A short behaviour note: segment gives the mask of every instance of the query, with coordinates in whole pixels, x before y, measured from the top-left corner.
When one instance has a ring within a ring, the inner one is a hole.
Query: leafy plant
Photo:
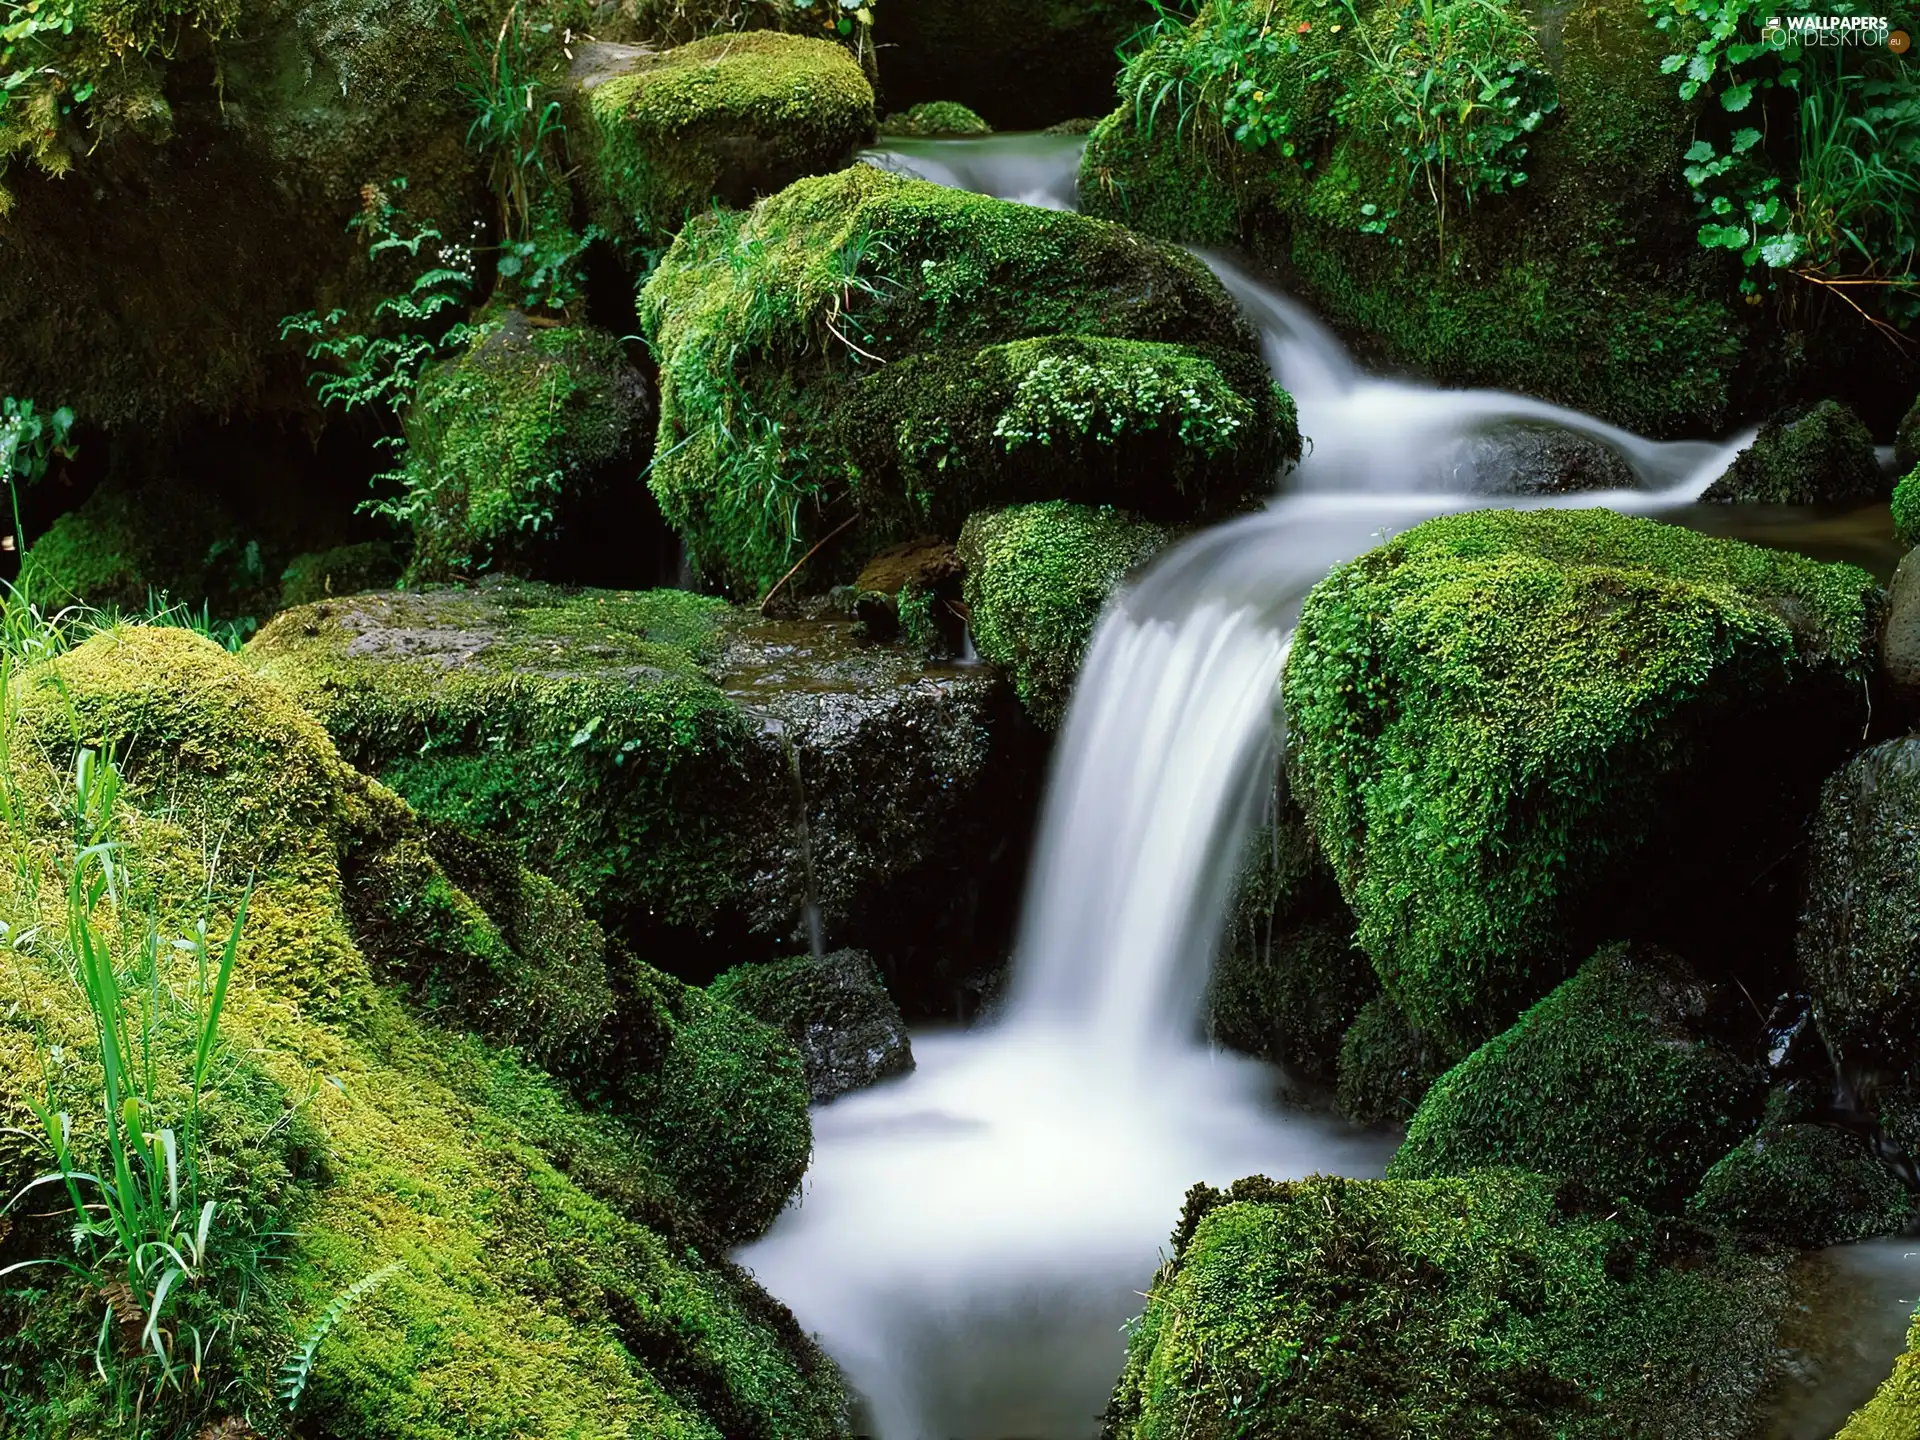
[[[341,1292],[313,1324],[288,1360],[284,1362],[276,1373],[275,1392],[290,1414],[296,1410],[304,1394],[320,1346],[356,1304],[402,1269],[402,1263],[396,1261],[364,1277]]]
[[[24,552],[26,543],[19,508],[19,488],[33,484],[44,478],[54,457],[73,458],[71,434],[75,419],[72,409],[63,406],[46,415],[37,412],[33,401],[8,395],[0,398],[0,470],[8,484],[13,509],[15,545]]]
[[[211,1294],[218,1282],[251,1275],[261,1237],[230,1230],[202,1170],[204,1102],[221,1055],[220,1027],[248,905],[243,897],[225,943],[216,951],[204,928],[172,947],[193,955],[194,982],[183,1005],[162,980],[164,946],[157,925],[149,924],[128,965],[116,951],[110,922],[129,898],[115,828],[122,776],[110,756],[85,747],[77,752],[71,780],[75,856],[63,867],[66,897],[65,958],[85,1001],[99,1058],[102,1135],[96,1157],[76,1151],[74,1115],[60,1108],[54,1078],[63,1057],[45,1051],[46,1098],[31,1104],[54,1166],[9,1200],[6,1211],[45,1188],[60,1191],[70,1207],[73,1255],[35,1258],[0,1269],[0,1275],[51,1265],[74,1274],[106,1301],[93,1355],[98,1377],[132,1391],[136,1414],[167,1392],[181,1397],[209,1381],[221,1341],[222,1319],[245,1307],[245,1295]],[[184,1091],[166,1066],[183,1026],[187,1064]],[[19,820],[10,795],[7,820]]]
[[[517,0],[511,5],[489,52],[475,38],[456,0],[445,0],[466,55],[467,71],[458,88],[474,111],[466,141],[490,160],[490,178],[499,206],[500,231],[504,241],[523,242],[531,236],[537,214],[556,177],[553,170],[566,134],[558,99],[542,99],[543,84],[535,72],[534,33],[551,34],[551,23],[535,23],[522,14]]]

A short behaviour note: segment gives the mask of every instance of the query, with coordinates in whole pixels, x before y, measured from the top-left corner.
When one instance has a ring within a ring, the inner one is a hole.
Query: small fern
[[[393,1276],[403,1265],[396,1261],[364,1277],[340,1293],[316,1321],[291,1357],[276,1372],[276,1392],[290,1415],[295,1411],[303,1395],[320,1346],[347,1314],[359,1301]]]

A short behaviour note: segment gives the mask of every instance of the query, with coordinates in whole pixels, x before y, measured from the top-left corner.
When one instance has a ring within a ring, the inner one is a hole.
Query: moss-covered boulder
[[[1064,716],[1086,647],[1110,598],[1127,578],[1173,539],[1169,528],[1112,508],[1053,501],[970,515],[962,529],[958,549],[966,574],[964,591],[974,640],[982,657],[1006,668],[1028,713],[1045,729],[1056,729]]]
[[[1133,1440],[1234,1433],[1339,1440],[1359,1435],[1469,1437],[1537,1435],[1592,1440],[1621,1436],[1727,1440],[1744,1433],[1767,1375],[1785,1288],[1776,1265],[1706,1234],[1655,1222],[1632,1205],[1594,1206],[1577,1190],[1536,1175],[1497,1170],[1431,1181],[1243,1180],[1226,1192],[1196,1186],[1129,1341],[1127,1362],[1108,1413],[1109,1434]]]
[[[843,950],[817,958],[805,956],[769,963],[736,967],[719,977],[708,989],[715,998],[775,1028],[801,1052],[813,1103],[824,1103],[848,1092],[913,1070],[914,1061],[906,1026],[870,957],[861,951]]]
[[[1281,1065],[1292,1080],[1321,1090],[1334,1084],[1344,1037],[1380,987],[1366,955],[1353,942],[1354,923],[1306,820],[1282,785],[1275,798],[1272,817],[1254,836],[1210,978],[1206,1008],[1208,1029],[1216,1041]]]
[[[669,520],[686,534],[699,567],[741,595],[761,595],[802,559],[801,586],[850,579],[864,556],[890,543],[931,532],[953,539],[969,513],[998,505],[1055,498],[1122,505],[1158,522],[1220,516],[1254,504],[1300,448],[1291,401],[1271,384],[1254,333],[1220,283],[1195,257],[1106,223],[1010,203],[862,167],[796,184],[744,215],[709,214],[688,225],[641,295],[641,323],[661,363],[662,421],[651,482]]]
[[[1623,933],[1666,941],[1709,970],[1788,962],[1765,949],[1792,924],[1794,877],[1762,867],[1791,848],[1820,780],[1860,733],[1882,594],[1866,573],[1599,511],[1486,512],[1434,519],[1335,571],[1308,597],[1284,681],[1293,779],[1387,991],[1428,1041],[1455,1059],[1502,1029],[1604,940]]]
[[[573,71],[576,123],[590,150],[585,173],[596,217],[610,232],[642,246],[662,247],[686,221],[718,200],[738,208],[806,176],[831,172],[849,164],[857,147],[871,139],[875,123],[874,96],[866,77],[848,49],[831,41],[768,31],[717,35],[667,50],[595,42],[577,50]]]
[[[1896,483],[1891,502],[1891,510],[1896,536],[1901,543],[1910,547],[1920,545],[1920,464],[1917,464]]]
[[[1912,466],[1920,465],[1920,397],[1916,397],[1914,404],[1906,413],[1897,429],[1895,448],[1895,460],[1896,470],[1904,470]]]
[[[1899,1179],[1853,1134],[1818,1124],[1790,1123],[1765,1126],[1710,1167],[1687,1205],[1687,1213],[1701,1223],[1763,1236],[1799,1248],[1823,1247],[1899,1231],[1913,1213],[1913,1199]]]
[[[1914,1068],[1920,1032],[1920,739],[1906,738],[1876,746],[1856,756],[1826,782],[1811,832],[1807,905],[1796,950],[1814,1000],[1814,1013],[1823,1037],[1844,1064],[1888,1067],[1899,1073]]]
[[[991,125],[966,106],[952,101],[929,101],[914,105],[909,109],[887,115],[880,121],[879,132],[883,138],[973,138],[993,133]]]
[[[799,1173],[767,1131],[783,1125],[804,1164],[807,1130],[799,1058],[769,1030],[652,971],[611,963],[593,980],[598,935],[588,919],[508,861],[486,905],[453,882],[405,804],[346,766],[324,732],[287,693],[188,631],[131,629],[106,634],[17,678],[8,775],[19,880],[3,896],[9,928],[66,935],[58,866],[72,863],[75,746],[100,746],[120,756],[126,780],[110,814],[127,873],[126,906],[97,905],[96,930],[133,969],[145,934],[190,934],[205,919],[216,944],[249,896],[195,1163],[216,1205],[209,1264],[186,1306],[215,1342],[201,1386],[148,1392],[148,1418],[193,1433],[228,1417],[272,1413],[272,1374],[303,1335],[323,1333],[301,1404],[301,1426],[353,1440],[466,1440],[474,1434],[843,1435],[845,1405],[833,1370],[781,1309],[724,1259],[723,1237],[762,1228]],[[0,1377],[9,1430],[116,1429],[114,1392],[68,1358],[93,1347],[109,1302],[99,1288],[51,1267],[22,1273],[0,1298]],[[26,1107],[47,1098],[47,1045],[59,1046],[52,1099],[75,1117],[75,1143],[89,1158],[100,1141],[100,1069],[89,1014],[60,947],[17,952],[0,983],[0,1115],[8,1126],[32,1123]],[[155,1122],[170,1119],[194,1062],[192,1018],[163,1007],[149,1037]],[[615,1091],[584,1107],[576,1096],[611,1078],[600,1070],[551,1078],[528,1061],[586,1045],[611,1003],[601,1034],[627,1063]],[[0,1238],[0,1265],[73,1250],[56,1205]],[[159,946],[155,994],[197,995],[193,952]],[[0,1152],[0,1177],[10,1194],[48,1163],[15,1135]],[[314,1322],[350,1287],[375,1277],[345,1320],[319,1333]],[[503,995],[547,997],[532,1026]],[[646,996],[674,1013],[672,1026],[651,1023]],[[647,1054],[634,1035],[667,1042]]]
[[[283,609],[367,590],[388,588],[399,580],[406,565],[399,546],[387,541],[365,541],[321,551],[301,553],[288,562],[280,577],[279,608]]]
[[[1508,1166],[1576,1178],[1602,1196],[1621,1197],[1661,1213],[1677,1213],[1708,1170],[1760,1117],[1768,1082],[1764,1066],[1738,1048],[1746,1003],[1736,990],[1717,994],[1676,957],[1618,945],[1602,951],[1519,1020],[1437,1081],[1412,1119],[1405,1142],[1387,1167],[1393,1178],[1426,1179],[1492,1166]]]
[[[483,324],[466,353],[427,372],[406,414],[407,452],[402,472],[415,545],[410,576],[429,583],[495,571],[543,578],[577,579],[578,555],[623,542],[642,549],[641,519],[650,507],[641,487],[656,414],[645,379],[627,362],[615,337],[583,327],[536,327],[517,311]]]
[[[1412,1117],[1436,1079],[1446,1068],[1445,1062],[1387,995],[1378,995],[1366,1002],[1342,1037],[1338,1061],[1336,1102],[1339,1113],[1356,1124],[1375,1127],[1404,1126]]]
[[[1396,0],[1371,0],[1338,17],[1314,0],[1286,0],[1258,16],[1238,3],[1203,6],[1192,26],[1164,25],[1123,77],[1120,106],[1091,136],[1080,179],[1088,212],[1187,243],[1243,245],[1279,269],[1319,313],[1386,363],[1419,368],[1445,384],[1518,389],[1653,435],[1719,432],[1736,413],[1790,392],[1788,356],[1821,352],[1792,319],[1773,329],[1770,310],[1741,303],[1738,264],[1702,246],[1688,150],[1710,133],[1724,151],[1726,133],[1677,95],[1680,82],[1662,63],[1677,47],[1637,0],[1581,0],[1543,24],[1527,6],[1502,4],[1410,13]],[[1847,311],[1836,342],[1858,384],[1881,386],[1889,347]],[[1402,66],[1423,77],[1425,103],[1457,120],[1425,151],[1397,140],[1419,105],[1399,78]],[[1793,376],[1804,385],[1838,363],[1830,355]]]
[[[1917,1312],[1907,1340],[1908,1351],[1896,1359],[1893,1370],[1869,1402],[1853,1414],[1835,1440],[1902,1440],[1920,1431],[1920,1312]]]
[[[1030,803],[1038,769],[1003,684],[990,669],[929,667],[905,651],[862,644],[851,621],[770,621],[685,592],[576,592],[504,581],[471,590],[369,595],[300,608],[280,615],[249,645],[247,660],[307,703],[352,761],[392,786],[430,820],[509,840],[528,864],[562,883],[645,958],[701,981],[716,973],[718,955],[786,954],[811,900],[834,941],[862,942],[889,968],[909,952],[931,969],[940,944],[993,946],[990,904],[1018,859],[995,848]],[[957,909],[974,920],[940,928]]]
[[[1029,5],[1013,0],[902,0],[891,7],[876,7],[875,42],[879,48],[882,85],[890,105],[900,108],[949,99],[964,102],[1003,130],[1036,129],[1110,107],[1119,48],[1156,19],[1149,0],[1043,0]]]
[[[1830,399],[1800,411],[1773,417],[1761,428],[1753,444],[1739,453],[1730,469],[1701,496],[1704,501],[1801,505],[1832,503],[1866,503],[1887,498],[1891,488],[1880,468],[1869,430],[1849,407]]]

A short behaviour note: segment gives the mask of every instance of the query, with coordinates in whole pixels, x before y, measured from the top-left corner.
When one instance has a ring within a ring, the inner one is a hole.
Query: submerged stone
[[[1037,784],[1037,760],[1023,738],[1003,681],[989,668],[930,667],[904,651],[862,643],[851,621],[768,620],[686,592],[569,591],[500,581],[476,589],[369,595],[296,609],[277,617],[247,649],[247,662],[285,684],[321,718],[347,757],[393,786],[431,820],[508,839],[530,865],[566,885],[598,919],[652,960],[698,978],[707,953],[739,956],[737,942],[786,948],[812,899],[833,939],[866,944],[888,965],[939,973],[944,947],[995,946],[994,906],[1017,879],[1018,857],[998,847],[1022,823]]]
[[[1576,1179],[1600,1196],[1621,1197],[1660,1213],[1677,1213],[1716,1160],[1759,1120],[1767,1085],[1766,1069],[1759,1063],[1745,999],[1730,986],[1717,993],[1675,956],[1622,945],[1604,950],[1506,1030],[1435,1082],[1409,1125],[1407,1139],[1387,1168],[1393,1178],[1422,1179],[1506,1165]]]
[[[975,510],[1047,498],[1121,504],[1157,522],[1224,516],[1257,503],[1300,449],[1291,400],[1272,386],[1254,332],[1216,278],[1193,256],[1102,222],[997,200],[863,167],[798,183],[742,215],[709,214],[688,225],[641,295],[641,323],[661,362],[662,421],[651,483],[670,522],[685,532],[700,568],[742,597],[764,595],[802,561],[794,586],[816,589],[853,576],[866,556],[890,543],[929,533],[952,539]]]
[[[1631,1204],[1602,1203],[1551,1179],[1510,1170],[1487,1170],[1468,1177],[1421,1181],[1243,1180],[1225,1192],[1197,1185],[1129,1340],[1126,1366],[1108,1413],[1108,1433],[1124,1440],[1165,1440],[1200,1434],[1260,1434],[1299,1440],[1350,1440],[1355,1435],[1540,1436],[1601,1440],[1629,1434],[1657,1440],[1731,1440],[1745,1433],[1770,1370],[1776,1323],[1787,1299],[1779,1265],[1704,1232],[1655,1221]]]
[[[1882,596],[1866,573],[1600,511],[1488,512],[1431,520],[1335,571],[1308,597],[1284,681],[1293,779],[1387,991],[1438,1052],[1455,1059],[1500,1030],[1610,935],[1629,934],[1669,943],[1710,971],[1787,962],[1766,948],[1788,930],[1796,896],[1791,874],[1766,864],[1790,849],[1821,777],[1859,736]]]
[[[1787,1123],[1766,1126],[1714,1164],[1687,1205],[1688,1214],[1702,1223],[1758,1235],[1801,1248],[1825,1247],[1898,1231],[1912,1215],[1915,1201],[1896,1175],[1876,1157],[1859,1136],[1815,1123]]]
[[[1167,528],[1117,509],[1054,501],[972,514],[962,529],[958,549],[966,571],[965,593],[974,640],[982,656],[1008,670],[1024,708],[1043,729],[1056,729],[1062,720],[1088,644],[1109,601],[1128,576],[1169,543],[1173,536]]]
[[[1907,738],[1878,745],[1855,757],[1825,783],[1811,831],[1807,904],[1797,942],[1798,958],[1809,984],[1820,1032],[1843,1065],[1888,1067],[1897,1074],[1913,1070],[1920,1036],[1920,739]]]
[[[1870,432],[1850,408],[1831,398],[1809,408],[1772,418],[1762,426],[1753,444],[1740,452],[1730,468],[1702,496],[1703,501],[1795,505],[1870,502],[1887,498],[1892,490],[1878,463]]]
[[[799,1050],[806,1069],[810,1097],[815,1105],[912,1070],[914,1062],[906,1026],[870,956],[858,950],[841,950],[816,959],[811,956],[737,967],[720,976],[708,990],[714,997],[776,1028]]]

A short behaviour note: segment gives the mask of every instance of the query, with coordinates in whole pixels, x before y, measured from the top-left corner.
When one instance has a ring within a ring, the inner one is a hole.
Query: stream
[[[1276,1105],[1273,1070],[1200,1041],[1199,1006],[1238,868],[1283,744],[1274,705],[1289,634],[1307,592],[1332,566],[1433,515],[1492,504],[1597,506],[1736,528],[1726,509],[1693,505],[1748,439],[1656,443],[1542,401],[1491,391],[1454,391],[1362,373],[1338,339],[1308,311],[1221,256],[1205,256],[1260,331],[1274,376],[1294,394],[1311,451],[1267,509],[1198,534],[1166,553],[1110,609],[1092,642],[1056,751],[1005,1003],[989,1025],[915,1037],[916,1072],[815,1111],[815,1156],[799,1202],[738,1259],[819,1338],[865,1403],[864,1427],[887,1440],[1089,1440],[1123,1361],[1126,1331],[1192,1183],[1225,1184],[1246,1174],[1378,1176],[1397,1141]],[[989,140],[901,143],[865,156],[868,162],[1025,203],[1071,208],[1081,139],[1013,135]],[[1831,1293],[1879,1295],[1856,1365],[1809,1359],[1802,1408],[1817,1426],[1864,1400],[1901,1346],[1885,1318],[1920,1287],[1912,1253],[1891,1248]],[[1603,492],[1492,500],[1481,482],[1507,461],[1505,436],[1567,431],[1618,456],[1634,484]],[[1888,573],[1893,555],[1884,509],[1849,523],[1773,514],[1770,543],[1789,543],[1803,524],[1827,524],[1826,552]],[[1831,1427],[1777,1429],[1769,1440],[1824,1440]]]

